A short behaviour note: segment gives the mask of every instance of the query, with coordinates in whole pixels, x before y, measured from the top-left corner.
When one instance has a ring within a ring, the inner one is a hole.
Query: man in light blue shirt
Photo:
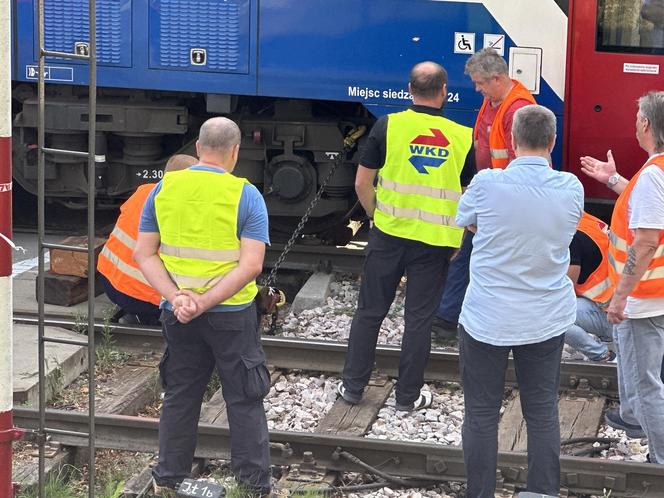
[[[583,187],[574,175],[553,170],[548,163],[556,136],[556,119],[552,112],[541,106],[532,105],[518,110],[513,120],[512,137],[517,158],[505,170],[487,169],[477,174],[461,198],[456,219],[457,224],[475,232],[470,269],[470,280],[460,316],[460,342],[461,370],[465,399],[465,418],[463,428],[463,446],[468,478],[468,498],[493,496],[495,490],[498,423],[509,352],[513,353],[522,406],[528,429],[528,450],[529,454],[528,491],[558,496],[560,484],[559,452],[560,442],[557,398],[560,364],[565,332],[575,321],[575,296],[572,283],[566,275],[569,262],[569,246],[583,210]]]

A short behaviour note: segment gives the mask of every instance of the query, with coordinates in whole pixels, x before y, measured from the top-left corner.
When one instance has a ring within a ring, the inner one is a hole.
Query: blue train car
[[[211,115],[225,114],[241,124],[243,143],[237,171],[263,190],[272,217],[277,222],[301,215],[342,148],[343,136],[358,123],[370,125],[378,116],[405,108],[411,102],[407,90],[408,69],[421,60],[439,61],[449,71],[447,116],[471,126],[482,99],[462,70],[469,55],[485,46],[492,46],[508,59],[511,73],[535,92],[539,101],[562,118],[567,30],[566,1],[430,0],[97,0],[98,114],[98,152],[107,158],[99,164],[96,185],[100,202],[112,205],[133,191],[138,184],[159,178],[166,158],[172,153],[192,151],[199,125]],[[37,70],[36,0],[17,0],[14,4],[14,171],[16,180],[28,191],[36,191],[36,88]],[[47,144],[52,147],[86,150],[88,66],[83,62],[53,58],[46,61],[47,101]],[[48,50],[85,53],[88,48],[87,0],[45,0],[45,45]],[[315,232],[345,216],[355,203],[353,187],[357,153],[338,169],[312,215]],[[47,157],[46,193],[73,207],[82,204],[88,182],[83,164],[77,158]]]

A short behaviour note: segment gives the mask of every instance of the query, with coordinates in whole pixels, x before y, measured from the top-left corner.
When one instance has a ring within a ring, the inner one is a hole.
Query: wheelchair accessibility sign
[[[473,54],[475,51],[475,33],[459,32],[455,32],[454,37],[454,53],[461,54]]]

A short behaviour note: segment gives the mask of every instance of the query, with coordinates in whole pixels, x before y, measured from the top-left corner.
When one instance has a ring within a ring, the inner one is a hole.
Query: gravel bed
[[[343,342],[348,340],[352,318],[355,312],[359,288],[359,280],[355,278],[336,281],[331,284],[330,295],[327,299],[326,305],[301,312],[296,316],[290,313],[285,316],[281,325],[281,335],[285,337],[296,337],[306,339],[316,339]],[[395,299],[381,327],[378,340],[379,344],[399,345],[404,327],[404,285],[402,284],[397,291]]]
[[[601,452],[597,457],[612,460],[622,460],[640,462],[645,462],[648,451],[647,439],[633,438],[629,438],[624,431],[615,429],[604,424],[599,427],[598,437],[619,439],[618,443],[612,444],[610,448]],[[617,409],[618,405],[613,402],[606,410]],[[596,442],[593,446],[599,446]]]
[[[278,379],[264,400],[264,404],[269,430],[277,430],[307,432],[313,432],[320,420],[329,412],[337,398],[336,389],[339,379],[335,377],[319,376],[309,376],[295,372],[291,372]]]

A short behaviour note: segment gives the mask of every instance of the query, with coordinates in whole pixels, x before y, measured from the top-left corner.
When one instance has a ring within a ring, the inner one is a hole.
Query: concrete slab
[[[38,392],[38,335],[37,326],[14,324],[13,334],[13,398],[15,403],[26,403],[33,406],[37,406],[39,397]],[[87,369],[88,357],[87,348],[79,346],[53,343],[46,343],[45,348],[47,387],[46,398],[50,399],[57,390],[67,386],[83,372]],[[55,327],[46,327],[45,334],[50,337],[66,338],[80,340],[87,337],[67,330]]]
[[[36,286],[37,270],[35,268],[15,275],[13,279],[13,298],[14,312],[19,313],[37,313]],[[73,318],[78,319],[82,322],[87,321],[88,306],[88,302],[84,301],[76,305],[68,307],[46,304],[45,311],[48,315],[60,317]],[[107,316],[112,315],[114,306],[105,294],[101,294],[95,298],[95,318],[100,321]]]
[[[310,277],[298,293],[295,298],[291,307],[291,313],[298,313],[304,310],[318,307],[324,305],[330,293],[330,285],[334,278],[332,273],[315,272]]]

